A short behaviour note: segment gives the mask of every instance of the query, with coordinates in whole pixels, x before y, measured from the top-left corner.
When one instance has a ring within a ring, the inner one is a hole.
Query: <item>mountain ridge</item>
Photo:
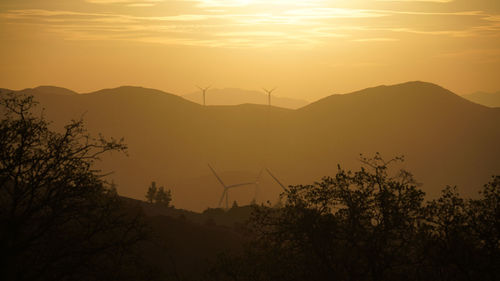
[[[298,110],[314,106],[321,103],[329,102],[334,99],[339,99],[348,97],[350,98],[356,95],[387,95],[387,92],[381,93],[387,89],[396,89],[403,94],[408,94],[408,88],[417,86],[420,94],[425,94],[428,89],[440,90],[441,94],[445,93],[457,100],[467,101],[472,104],[476,104],[486,108],[488,106],[471,101],[465,97],[470,95],[460,96],[436,84],[422,81],[410,81],[408,82],[390,85],[382,85],[371,87],[356,91],[340,94],[334,94],[326,96],[316,101],[307,104],[299,108],[288,108],[286,109]],[[28,88],[20,90],[12,90],[4,88],[0,88],[0,92],[18,92],[30,94],[36,94],[83,95],[99,95],[116,94],[139,95],[149,94],[162,95],[185,99],[186,94],[183,96],[148,87],[124,85],[112,88],[107,88],[90,92],[82,93],[78,93],[72,90],[66,88],[54,86],[40,86],[33,88]],[[236,104],[207,104],[207,106],[229,106],[266,105],[262,103],[243,102]],[[495,95],[500,93],[490,93],[476,92],[482,94]],[[222,90],[242,90],[237,88],[226,88]],[[186,99],[192,103],[197,104],[199,103]],[[401,96],[393,95],[393,97],[401,98]],[[249,90],[247,92],[255,92]],[[410,93],[415,95],[415,92]]]
[[[84,113],[86,125],[92,134],[102,133],[106,136],[124,137],[129,149],[129,157],[118,155],[107,156],[98,167],[105,171],[115,171],[113,178],[124,196],[142,198],[152,179],[173,190],[174,204],[182,208],[200,210],[217,205],[222,189],[206,165],[210,162],[227,183],[251,182],[263,167],[269,168],[285,184],[306,184],[333,173],[337,164],[353,169],[359,168],[358,155],[362,153],[368,156],[378,152],[388,158],[404,154],[407,160],[403,166],[413,172],[430,196],[435,196],[447,184],[460,186],[466,195],[473,194],[494,173],[500,171],[500,129],[500,110],[472,103],[436,85],[422,82],[415,82],[367,89],[343,95],[332,95],[303,108],[293,110],[264,105],[246,104],[235,106],[203,106],[174,95],[152,89],[133,87],[116,88],[96,94],[82,94],[74,96],[40,95],[36,98],[46,109],[47,119],[55,121],[54,126],[61,127],[71,119],[78,118]],[[259,202],[276,199],[282,188],[270,177],[266,175],[261,180]],[[231,191],[231,198],[242,204],[249,203],[255,192],[253,185]]]
[[[268,95],[259,91],[234,88],[221,88],[223,89],[214,88],[212,89],[208,89],[206,96],[206,105],[231,105],[248,104],[246,103],[255,104],[268,105]],[[271,98],[271,105],[291,109],[296,109],[307,105],[309,102],[305,100],[285,97],[273,94]],[[202,96],[203,96],[201,91],[197,91],[189,94],[182,95],[183,98],[199,104],[203,104]]]
[[[419,81],[412,81],[403,83],[391,85],[381,85],[360,90],[345,94],[341,94],[331,95],[323,98],[304,107],[305,108],[321,103],[329,102],[335,99],[339,99],[348,97],[372,95],[372,97],[382,97],[386,98],[388,97],[401,99],[402,98],[412,98],[412,101],[425,95],[429,97],[436,98],[437,93],[442,98],[452,99],[456,102],[460,102],[471,105],[476,104],[436,84]],[[482,107],[486,106],[480,105]]]

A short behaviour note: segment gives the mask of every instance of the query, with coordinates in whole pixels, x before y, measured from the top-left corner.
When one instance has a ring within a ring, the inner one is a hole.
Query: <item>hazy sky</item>
[[[0,0],[0,87],[17,89],[42,85],[58,85],[82,92],[124,85],[139,85],[181,94],[195,91],[195,84],[252,89],[278,86],[277,95],[306,99],[311,101],[332,93],[341,93],[381,84],[390,84],[412,80],[421,80],[437,83],[460,94],[479,90],[500,91],[500,0],[423,0],[417,1],[361,0],[76,0]]]

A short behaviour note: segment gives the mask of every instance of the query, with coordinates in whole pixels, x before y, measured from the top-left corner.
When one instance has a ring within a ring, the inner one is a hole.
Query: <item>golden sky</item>
[[[312,101],[333,93],[342,93],[371,86],[415,80],[434,82],[461,94],[479,90],[500,91],[500,0],[328,0],[54,0],[0,0],[0,87],[15,89],[45,85],[56,85],[83,92],[123,85],[135,85],[154,88],[181,94],[195,91],[195,84],[211,84],[218,88],[231,87],[258,89],[262,87],[278,87],[275,95],[306,99]]]

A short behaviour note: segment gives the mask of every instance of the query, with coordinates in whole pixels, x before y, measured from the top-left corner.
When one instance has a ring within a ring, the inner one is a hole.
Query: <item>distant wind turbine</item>
[[[262,168],[259,172],[259,173],[256,178],[254,183],[255,185],[255,191],[254,198],[254,202],[257,202],[257,199],[260,187],[260,178],[262,174],[263,170]]]
[[[202,91],[203,97],[203,104],[205,107],[206,103],[206,92],[209,91],[207,90],[211,88],[211,84],[210,86],[205,86],[207,87],[203,88],[197,85],[196,87]]]
[[[223,192],[218,204],[219,209],[225,197],[225,201],[226,209],[229,209],[229,204],[228,193],[229,189],[242,186],[251,185],[255,184],[255,182],[251,182],[235,184],[231,185],[226,185],[218,175],[210,164],[208,164],[208,166],[221,185],[224,187]]]
[[[262,89],[268,94],[268,105],[271,106],[271,96],[272,92],[273,92],[277,89],[275,88],[269,90],[265,88]]]
[[[287,191],[287,188],[279,181],[277,177],[274,176],[268,168],[265,168],[266,170],[273,179],[281,186],[284,191]]]

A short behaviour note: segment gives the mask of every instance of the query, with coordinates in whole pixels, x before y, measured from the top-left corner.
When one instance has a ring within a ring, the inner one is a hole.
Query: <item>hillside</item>
[[[102,132],[105,136],[124,137],[129,147],[129,156],[112,154],[99,165],[105,171],[116,171],[112,176],[122,195],[142,199],[148,185],[153,180],[172,189],[175,207],[201,211],[208,207],[216,207],[223,189],[207,167],[207,162],[212,165],[227,185],[254,181],[262,167],[268,167],[285,185],[308,183],[334,173],[339,163],[348,168],[356,169],[360,167],[359,154],[372,155],[378,151],[387,158],[404,154],[407,160],[403,166],[414,173],[430,196],[436,196],[445,185],[459,185],[461,191],[468,195],[472,194],[494,174],[500,172],[500,110],[478,105],[436,85],[420,82],[411,82],[397,85],[376,87],[348,94],[330,96],[297,110],[250,104],[234,106],[203,106],[161,91],[135,87],[124,87],[77,95],[38,95],[37,98],[46,109],[47,118],[55,121],[53,126],[60,127],[70,119],[84,116],[88,129],[94,133]],[[241,204],[247,204],[257,195],[257,202],[276,201],[282,188],[267,174],[263,172],[258,190],[252,185],[230,190],[229,201],[236,200]]]
[[[245,90],[234,88],[226,88],[222,89],[208,89],[206,96],[206,105],[229,105],[252,104],[257,104],[268,105],[268,96],[262,91]],[[308,104],[306,100],[294,99],[280,96],[279,91],[276,95],[272,94],[272,105],[285,108],[294,109],[302,107]],[[182,97],[188,100],[201,104],[203,104],[202,91],[198,91],[182,96]]]
[[[475,93],[469,94],[462,96],[465,98],[476,103],[490,107],[500,107],[500,92],[492,93],[481,92],[477,92]]]
[[[200,280],[220,253],[236,253],[242,250],[244,244],[249,238],[245,225],[253,208],[249,206],[239,207],[224,211],[220,209],[215,209],[202,213],[198,213],[181,209],[163,207],[128,198],[121,197],[128,206],[141,208],[144,214],[143,218],[150,232],[147,240],[141,243],[138,249],[144,262],[154,269],[157,274],[177,280],[177,275],[182,276],[182,280]]]

